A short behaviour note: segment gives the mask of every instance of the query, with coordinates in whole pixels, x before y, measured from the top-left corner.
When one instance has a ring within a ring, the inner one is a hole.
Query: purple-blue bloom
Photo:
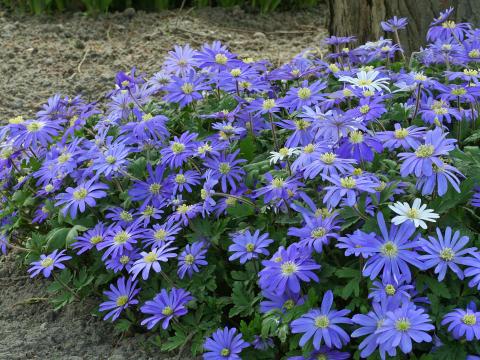
[[[141,271],[143,280],[147,280],[151,269],[157,273],[161,271],[162,269],[160,262],[167,262],[169,258],[176,257],[177,253],[172,252],[178,248],[174,247],[170,247],[170,243],[165,243],[164,245],[158,248],[153,247],[149,252],[141,252],[140,254],[141,258],[136,261],[131,268],[129,272],[133,274],[133,279],[135,279]]]
[[[258,258],[260,254],[267,256],[269,255],[269,251],[266,248],[274,241],[269,238],[269,234],[267,233],[260,235],[260,231],[256,230],[253,234],[248,230],[244,232],[240,232],[233,235],[232,238],[233,244],[229,246],[228,250],[233,253],[229,258],[230,262],[236,259],[239,259],[240,263],[243,264],[250,260]]]
[[[86,210],[86,206],[94,207],[96,204],[96,199],[102,198],[107,196],[107,194],[104,190],[109,189],[108,185],[101,183],[94,183],[95,179],[92,179],[78,185],[75,188],[67,187],[66,192],[56,196],[56,206],[64,205],[62,212],[65,217],[69,213],[72,218],[76,217],[78,210],[82,213]]]
[[[205,254],[208,253],[204,242],[194,242],[194,243],[186,245],[184,250],[181,253],[178,258],[178,269],[177,273],[180,279],[182,279],[187,275],[191,278],[194,272],[199,272],[199,266],[204,266],[208,265]]]
[[[52,272],[55,268],[64,269],[65,265],[61,263],[68,260],[69,260],[73,257],[65,255],[65,250],[57,251],[59,250],[54,250],[51,254],[47,255],[44,254],[40,255],[40,260],[32,262],[28,271],[30,274],[31,279],[36,276],[41,272],[45,278],[49,278]]]
[[[243,360],[239,355],[243,349],[248,347],[251,345],[244,341],[241,333],[236,334],[238,329],[225,327],[224,329],[217,329],[205,342],[204,347],[206,351],[203,355],[203,360],[217,360],[221,359],[230,360]]]
[[[320,350],[323,341],[328,347],[333,347],[339,349],[350,340],[349,335],[337,324],[352,324],[352,320],[344,316],[349,314],[351,310],[332,310],[333,300],[333,293],[329,290],[324,294],[320,309],[315,309],[311,310],[306,314],[295,320],[291,324],[292,333],[301,333],[303,334],[300,340],[299,345],[303,347],[313,336],[313,345],[316,350]]]
[[[117,282],[117,285],[111,284],[110,286],[110,290],[104,291],[104,295],[108,297],[108,300],[100,304],[99,311],[110,311],[105,315],[104,320],[110,319],[114,321],[119,317],[122,311],[132,305],[138,304],[138,301],[134,297],[139,293],[140,289],[136,287],[138,281],[134,281],[130,278],[120,277]]]

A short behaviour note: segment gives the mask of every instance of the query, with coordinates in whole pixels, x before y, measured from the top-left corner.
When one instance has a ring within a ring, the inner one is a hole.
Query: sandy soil
[[[111,88],[117,71],[129,69],[134,66],[149,75],[159,70],[165,54],[176,43],[188,43],[197,47],[207,41],[220,40],[228,44],[232,50],[242,55],[268,59],[275,64],[286,62],[297,53],[307,48],[318,48],[325,33],[323,8],[305,12],[271,14],[267,16],[247,14],[237,7],[229,10],[217,9],[189,10],[151,14],[129,12],[109,15],[95,19],[79,14],[72,14],[59,17],[16,17],[0,12],[0,71],[2,79],[0,90],[0,122],[17,115],[32,116],[47,98],[55,93],[71,96],[81,92],[87,99],[98,99]],[[148,339],[142,334],[121,339],[114,332],[112,326],[91,315],[93,309],[98,306],[100,299],[94,299],[70,305],[55,313],[48,302],[46,289],[48,282],[44,280],[29,280],[25,269],[18,264],[13,253],[8,258],[0,258],[0,360],[41,359],[63,360],[102,359],[116,360],[127,359],[168,359],[168,355],[160,355],[148,345]]]

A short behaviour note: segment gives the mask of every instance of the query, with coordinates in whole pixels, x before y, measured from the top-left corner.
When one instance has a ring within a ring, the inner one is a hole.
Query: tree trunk
[[[409,22],[407,29],[399,32],[402,45],[407,54],[417,50],[426,43],[425,38],[429,25],[439,12],[451,6],[456,9],[451,19],[457,22],[470,22],[475,26],[480,26],[480,0],[328,0],[330,16],[329,27],[330,34],[340,36],[355,35],[360,43],[377,40],[381,35],[392,39],[392,33],[384,33],[380,26],[380,22],[389,19],[395,15],[399,17],[407,17]]]

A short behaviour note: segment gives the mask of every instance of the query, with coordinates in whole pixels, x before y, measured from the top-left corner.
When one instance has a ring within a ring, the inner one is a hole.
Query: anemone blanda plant
[[[450,8],[433,20],[428,36],[430,43],[406,65],[398,34],[410,25],[406,18],[385,19],[381,27],[396,38],[356,45],[354,36],[325,38],[334,51],[321,58],[308,51],[275,69],[269,62],[241,58],[217,40],[196,50],[189,45],[175,47],[152,78],[133,70],[117,74],[114,87],[102,103],[89,103],[80,97],[53,96],[32,118],[15,117],[0,127],[0,254],[22,253],[32,275],[53,278],[52,301],[58,308],[94,293],[104,295],[99,307],[103,319],[114,322],[118,331],[133,331],[143,326],[162,351],[178,351],[181,358],[185,348],[207,359],[313,359],[384,358],[410,353],[420,359],[465,358],[480,353],[476,291],[480,287],[479,194],[480,185],[479,76],[480,45],[475,24],[454,23]]]

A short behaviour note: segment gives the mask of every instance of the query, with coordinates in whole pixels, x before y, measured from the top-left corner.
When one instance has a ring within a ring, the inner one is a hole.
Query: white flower
[[[384,78],[377,78],[379,71],[360,71],[356,74],[356,78],[348,76],[340,76],[339,81],[346,82],[353,85],[355,87],[359,87],[364,90],[366,89],[372,91],[380,91],[383,89],[389,91],[388,84],[388,78],[382,77]]]
[[[417,229],[419,226],[424,229],[428,229],[425,221],[433,222],[437,221],[434,219],[440,218],[438,214],[434,213],[432,209],[426,209],[427,205],[425,204],[421,205],[421,199],[417,198],[414,201],[412,206],[405,202],[398,202],[388,207],[398,215],[391,220],[395,225],[399,225],[407,221],[411,221]]]
[[[271,164],[274,164],[287,158],[297,154],[300,152],[297,148],[290,148],[284,147],[279,150],[279,152],[273,151],[269,153],[271,154],[269,158]]]

